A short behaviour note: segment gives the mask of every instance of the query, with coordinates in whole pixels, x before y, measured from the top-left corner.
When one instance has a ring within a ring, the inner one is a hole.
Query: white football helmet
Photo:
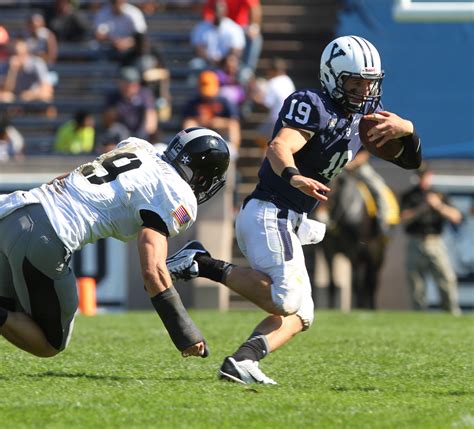
[[[382,92],[381,85],[384,76],[384,72],[381,68],[381,60],[377,49],[368,41],[362,37],[354,36],[344,36],[336,39],[329,43],[324,50],[321,57],[320,70],[320,81],[324,89],[328,92],[329,96],[339,103],[349,112],[366,114],[371,113],[375,110],[379,103]],[[369,95],[364,96],[346,92],[344,88],[344,81],[346,77],[355,77],[372,80],[373,84],[371,86]]]

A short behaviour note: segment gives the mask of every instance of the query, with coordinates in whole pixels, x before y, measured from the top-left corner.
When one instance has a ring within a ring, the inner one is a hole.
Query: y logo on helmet
[[[325,63],[335,80],[337,77],[333,69],[331,64],[332,60],[340,56],[344,56],[346,55],[345,51],[341,49],[337,43],[334,43],[332,47],[331,52],[329,58]],[[337,52],[335,50],[339,49]]]

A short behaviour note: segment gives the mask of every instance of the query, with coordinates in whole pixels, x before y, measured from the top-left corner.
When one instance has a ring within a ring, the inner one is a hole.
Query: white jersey
[[[99,157],[92,162],[80,166],[65,178],[29,191],[30,196],[36,199],[42,204],[53,227],[59,237],[70,250],[74,251],[101,238],[113,237],[126,242],[135,238],[143,222],[140,215],[140,210],[148,210],[157,213],[167,226],[170,237],[174,236],[190,227],[195,220],[197,211],[197,200],[191,188],[171,165],[164,161],[151,144],[142,139],[130,138],[121,143],[113,150]]]

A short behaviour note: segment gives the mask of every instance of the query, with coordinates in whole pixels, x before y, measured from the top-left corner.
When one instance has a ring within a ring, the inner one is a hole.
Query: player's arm
[[[166,265],[166,260],[168,249],[168,233],[165,222],[154,212],[143,210],[140,212],[143,222],[143,227],[139,230],[137,241],[141,270],[146,290],[154,307],[161,319],[173,342],[183,356],[207,356],[206,345],[202,335],[188,314],[177,292],[174,287]]]
[[[390,140],[400,138],[403,142],[404,146],[403,150],[399,156],[391,162],[405,169],[416,169],[421,165],[422,157],[421,146],[421,142],[411,121],[404,119],[393,113],[386,111],[380,111],[363,117],[366,119],[378,122],[367,134],[371,142],[381,138],[383,139],[375,146],[380,147]]]
[[[311,178],[301,175],[296,166],[293,154],[297,152],[306,144],[310,137],[310,135],[302,130],[288,127],[283,127],[271,142],[267,149],[266,155],[274,172],[290,183],[294,187],[306,194],[321,201],[326,201],[327,197],[319,192],[327,192],[330,190],[327,186]]]
[[[172,286],[172,281],[169,273],[166,267],[166,260],[168,245],[166,235],[163,234],[150,228],[142,228],[138,235],[138,248],[140,259],[141,271],[147,293],[151,297],[156,295]]]

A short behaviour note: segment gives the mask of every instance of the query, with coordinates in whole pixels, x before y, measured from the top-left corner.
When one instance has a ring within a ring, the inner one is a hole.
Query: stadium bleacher
[[[54,101],[50,103],[24,102],[0,103],[0,110],[7,109],[14,112],[11,120],[24,136],[26,144],[25,151],[27,156],[47,154],[50,150],[54,133],[58,126],[70,118],[74,111],[82,109],[92,112],[99,122],[105,92],[114,87],[120,67],[115,63],[100,58],[96,44],[92,41],[83,44],[60,43],[57,62],[49,68],[57,77]],[[177,11],[172,8],[170,12],[161,11],[146,16],[151,42],[161,51],[171,74],[174,112],[178,112],[189,92],[183,82],[187,74],[187,61],[191,56],[192,50],[188,43],[190,29],[200,18],[198,11],[193,12],[193,7],[186,9],[182,2],[177,3],[183,10]],[[34,8],[38,8],[48,2],[24,1],[2,7],[0,23],[5,25],[11,35],[19,34],[24,27],[26,18]],[[173,118],[169,122],[160,124],[162,131],[173,133],[179,126],[179,121]],[[90,5],[98,2],[82,1],[80,6],[92,19],[93,11],[89,9]],[[42,115],[47,106],[53,106],[57,115],[52,118],[48,115]]]
[[[118,65],[99,57],[93,41],[81,44],[59,44],[58,62],[51,67],[59,79],[55,87],[55,98],[53,104],[58,115],[52,118],[38,115],[39,109],[44,108],[44,103],[15,103],[16,108],[22,108],[24,112],[20,117],[14,117],[13,122],[26,137],[26,155],[40,155],[49,153],[54,133],[58,125],[69,119],[75,110],[82,108],[92,112],[99,124],[104,92],[114,86],[114,80],[118,74]],[[277,55],[287,60],[290,74],[298,87],[314,87],[317,83],[317,59],[326,43],[332,38],[340,3],[327,0],[302,0],[296,8],[291,0],[262,0],[264,46],[256,73],[262,77],[270,60]],[[168,0],[153,3],[158,6],[153,12],[146,15],[149,36],[152,43],[160,52],[171,77],[170,89],[172,105],[172,115],[168,121],[160,123],[161,138],[165,140],[180,128],[180,112],[184,102],[191,96],[193,89],[187,85],[188,63],[193,51],[189,43],[189,31],[201,18],[200,8],[203,0]],[[260,149],[254,145],[255,130],[263,118],[263,111],[258,109],[242,119],[242,144],[238,166],[242,176],[238,192],[240,199],[253,188],[261,154]],[[26,0],[8,3],[2,10],[0,21],[13,35],[23,28],[26,16],[34,9],[49,3],[38,0]],[[102,3],[92,0],[81,0],[80,7],[93,19],[93,6]],[[143,7],[150,1],[130,1]],[[0,104],[0,110],[8,106]]]

